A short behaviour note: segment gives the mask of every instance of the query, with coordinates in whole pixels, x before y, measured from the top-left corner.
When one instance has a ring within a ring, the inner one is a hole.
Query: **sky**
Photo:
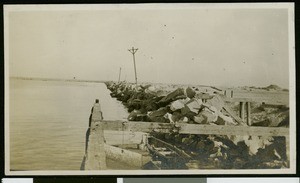
[[[9,50],[9,76],[39,77],[52,78],[70,78],[98,80],[118,80],[119,68],[122,67],[121,80],[134,82],[134,70],[132,54],[127,50],[134,47],[139,50],[135,53],[138,82],[172,83],[223,86],[267,86],[271,84],[276,84],[287,89],[289,85],[289,64],[288,9],[281,9],[209,8],[178,8],[174,9],[152,8],[119,8],[112,9],[82,10],[72,10],[10,11],[8,15],[8,40],[9,46],[4,48]]]

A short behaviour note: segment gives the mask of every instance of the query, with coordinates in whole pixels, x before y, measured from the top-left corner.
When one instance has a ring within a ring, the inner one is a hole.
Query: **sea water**
[[[10,170],[79,170],[85,151],[85,137],[88,126],[88,121],[92,106],[93,106],[95,99],[99,99],[103,113],[104,119],[111,120],[125,120],[128,114],[122,103],[109,96],[110,91],[106,87],[104,83],[72,82],[56,81],[21,80],[15,79],[10,79],[9,90],[9,120],[4,124],[9,125],[9,139],[10,165]]]

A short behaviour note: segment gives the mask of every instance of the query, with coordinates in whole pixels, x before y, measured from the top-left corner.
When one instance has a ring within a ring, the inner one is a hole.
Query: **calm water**
[[[9,123],[10,141],[10,166],[11,170],[79,170],[85,149],[85,135],[88,125],[88,120],[91,108],[96,98],[100,99],[104,119],[126,119],[128,114],[120,102],[110,97],[109,91],[103,83],[86,83],[68,82],[46,81],[10,80],[10,119]]]

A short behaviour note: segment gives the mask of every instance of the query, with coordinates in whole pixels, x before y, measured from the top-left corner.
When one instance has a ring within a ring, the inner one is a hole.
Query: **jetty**
[[[199,124],[177,123],[175,124],[171,123],[132,121],[116,121],[104,120],[102,117],[102,113],[95,103],[91,115],[91,123],[87,138],[87,148],[84,160],[84,170],[107,170],[107,160],[112,159],[129,166],[133,166],[139,169],[150,167],[150,169],[161,169],[161,164],[162,158],[158,158],[159,155],[166,159],[174,157],[169,155],[174,155],[183,159],[183,162],[188,165],[195,160],[183,150],[171,144],[158,139],[150,135],[152,133],[170,134],[170,133],[194,135],[203,135],[248,136],[271,137],[281,136],[285,138],[286,150],[286,155],[289,162],[289,128],[283,127],[262,127],[243,125],[245,126],[208,125]],[[162,143],[161,147],[153,145],[153,141],[156,141],[155,145]],[[243,112],[243,108],[241,108],[241,113]],[[240,102],[248,102],[244,100]]]
[[[290,139],[288,91],[276,87],[256,88],[237,88],[222,90],[217,88],[205,86],[191,86],[143,84],[138,85],[124,82],[105,82],[107,88],[111,91],[110,95],[122,103],[130,113],[127,119],[123,121],[102,119],[101,111],[93,110],[91,116],[91,126],[88,134],[85,170],[101,170],[110,169],[106,162],[113,160],[125,165],[133,166],[137,169],[157,170],[164,169],[204,169],[282,169],[290,167]]]

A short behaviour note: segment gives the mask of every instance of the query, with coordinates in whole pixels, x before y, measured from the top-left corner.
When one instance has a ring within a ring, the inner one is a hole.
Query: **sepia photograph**
[[[294,3],[194,3],[154,4],[97,4],[57,5],[4,5],[5,106],[5,175],[182,175],[213,174],[296,174],[295,57]]]

